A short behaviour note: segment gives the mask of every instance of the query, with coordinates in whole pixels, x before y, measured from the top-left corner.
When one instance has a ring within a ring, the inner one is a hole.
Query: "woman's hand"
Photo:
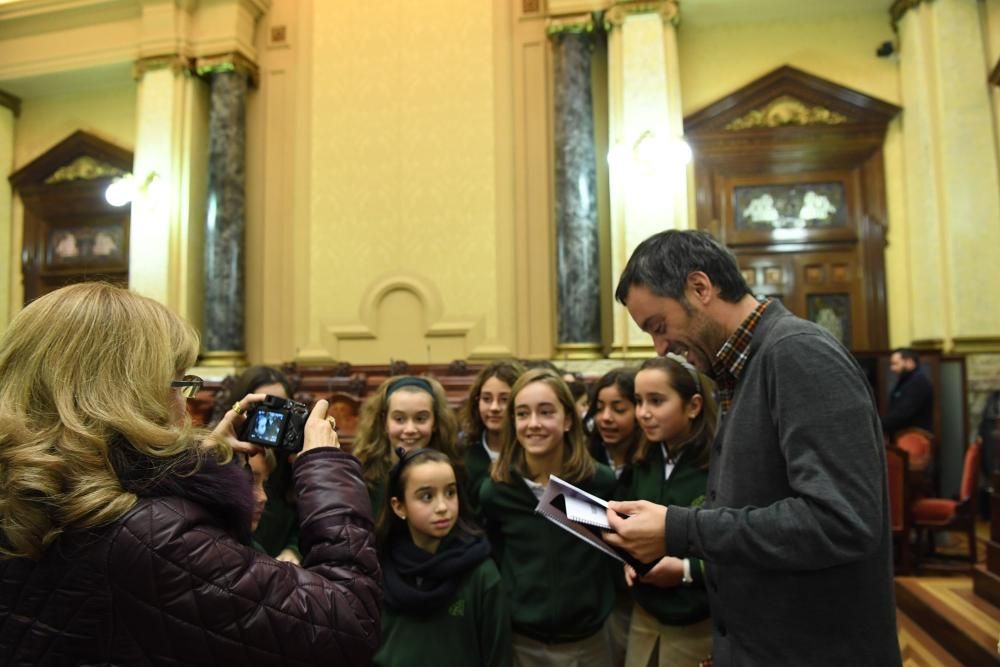
[[[261,447],[239,439],[239,435],[242,431],[246,420],[246,414],[255,404],[264,400],[266,394],[248,394],[226,412],[212,433],[226,441],[232,448],[234,452],[249,456],[257,455],[263,451]]]
[[[329,404],[327,400],[321,398],[314,406],[304,428],[304,442],[303,453],[310,450],[323,447],[340,448],[339,440],[327,415]]]
[[[683,576],[683,560],[672,557],[663,557],[647,574],[639,578],[640,582],[659,587],[668,588],[679,586],[682,582]]]
[[[300,561],[298,557],[294,551],[289,548],[285,548],[276,556],[276,560],[285,562],[289,562],[296,565],[300,565]]]

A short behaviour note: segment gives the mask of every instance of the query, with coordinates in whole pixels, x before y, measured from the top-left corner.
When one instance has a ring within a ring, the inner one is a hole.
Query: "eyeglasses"
[[[204,383],[203,379],[194,375],[186,375],[179,380],[175,380],[171,382],[171,387],[180,389],[182,395],[186,398],[194,398],[201,389]]]

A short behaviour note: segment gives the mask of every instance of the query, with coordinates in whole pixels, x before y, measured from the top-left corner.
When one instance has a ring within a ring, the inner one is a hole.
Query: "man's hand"
[[[610,501],[607,516],[613,532],[602,533],[604,540],[612,546],[623,549],[642,562],[652,562],[666,555],[665,540],[665,526],[667,507],[642,500],[624,502]],[[623,519],[619,514],[628,515]]]
[[[683,560],[669,556],[663,558],[645,575],[638,579],[642,582],[655,586],[665,588],[669,588],[679,586],[682,582],[684,570]]]

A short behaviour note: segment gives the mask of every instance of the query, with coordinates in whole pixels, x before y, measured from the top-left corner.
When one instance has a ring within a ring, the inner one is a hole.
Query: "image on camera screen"
[[[285,416],[283,412],[261,409],[256,414],[250,433],[252,438],[256,440],[272,444],[276,444],[280,435]]]

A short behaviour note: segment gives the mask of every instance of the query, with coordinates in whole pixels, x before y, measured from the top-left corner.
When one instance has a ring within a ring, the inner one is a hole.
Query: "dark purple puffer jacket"
[[[338,449],[326,448],[306,452],[296,462],[294,472],[299,511],[303,567],[277,561],[247,546],[249,489],[242,471],[232,464],[180,479],[169,495],[145,495],[119,522],[85,533],[66,533],[50,546],[39,561],[27,559],[0,560],[0,665],[366,665],[379,646],[381,575],[375,549],[370,505],[357,460]]]

